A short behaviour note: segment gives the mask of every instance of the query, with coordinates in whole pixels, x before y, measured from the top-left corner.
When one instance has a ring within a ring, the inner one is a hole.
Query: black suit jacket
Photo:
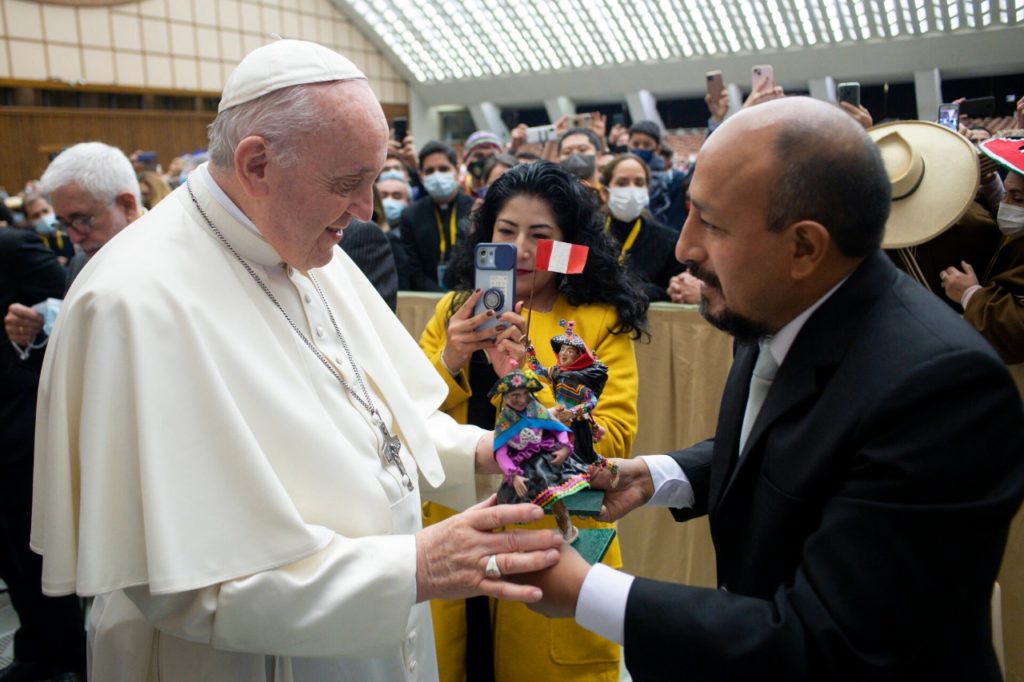
[[[389,239],[381,229],[373,222],[352,221],[344,231],[340,246],[349,255],[393,311],[397,309],[398,278],[395,259]]]
[[[0,317],[6,315],[9,305],[15,302],[30,306],[52,297],[61,298],[65,288],[66,273],[53,252],[45,246],[35,233],[10,227],[0,227]],[[0,464],[7,464],[31,456],[34,436],[36,394],[44,349],[34,349],[27,360],[21,360],[0,325]]]
[[[412,203],[403,210],[400,222],[403,241],[406,247],[406,254],[408,258],[408,276],[411,289],[417,291],[441,291],[437,279],[440,250],[440,240],[432,197],[428,195]],[[456,245],[469,234],[469,220],[474,200],[460,190],[453,202],[457,213],[456,224]],[[446,251],[446,258],[450,259],[454,249],[448,244]],[[443,228],[447,239],[450,222],[444,221]]]
[[[757,344],[741,345],[726,384],[716,438],[673,454],[694,485],[696,507],[673,512],[681,520],[708,513],[716,551],[720,590],[711,590],[636,579],[628,597],[625,627],[626,662],[634,680],[968,680],[1000,680],[991,638],[989,603],[1011,520],[1024,494],[1024,419],[1020,398],[1000,360],[979,335],[934,296],[901,273],[880,252],[866,260],[810,318],[796,338],[773,383],[738,464],[736,451]]]

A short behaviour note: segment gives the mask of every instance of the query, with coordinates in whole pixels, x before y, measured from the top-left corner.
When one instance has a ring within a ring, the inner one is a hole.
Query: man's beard
[[[702,294],[699,306],[700,313],[710,324],[742,341],[753,341],[769,333],[769,329],[762,323],[729,310],[727,306],[718,314],[710,313],[707,299]],[[706,271],[691,260],[686,263],[688,272],[697,279],[721,292],[721,283],[715,274]]]

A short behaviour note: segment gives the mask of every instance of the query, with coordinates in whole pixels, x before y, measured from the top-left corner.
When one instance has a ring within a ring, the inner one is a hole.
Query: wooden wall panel
[[[126,154],[138,149],[157,151],[161,162],[166,165],[172,157],[206,147],[206,127],[214,118],[213,112],[182,112],[4,107],[0,109],[0,148],[5,156],[0,166],[0,183],[12,194],[21,190],[26,182],[39,177],[46,168],[50,154],[78,142],[99,141],[121,148]]]
[[[127,154],[137,149],[156,151],[164,167],[175,156],[205,148],[207,140],[206,127],[214,118],[214,112],[183,112],[132,110],[0,107],[0,184],[11,194],[19,192],[27,181],[38,178],[46,168],[50,154],[78,142],[99,141],[119,147]],[[396,115],[408,115],[408,106],[384,104],[383,107],[390,121]]]

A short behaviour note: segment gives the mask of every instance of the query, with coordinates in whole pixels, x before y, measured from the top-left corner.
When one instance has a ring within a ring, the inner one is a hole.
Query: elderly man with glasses
[[[66,291],[89,259],[116,234],[140,215],[141,202],[139,184],[131,163],[121,150],[99,142],[89,142],[75,145],[65,150],[53,160],[41,178],[43,189],[49,196],[57,218],[56,227],[69,235],[78,252],[69,262]],[[45,321],[40,313],[20,303],[11,303],[4,319],[6,333],[12,342],[26,348],[37,341]]]
[[[0,682],[24,682],[46,678],[68,682],[85,679],[85,639],[79,602],[75,596],[44,597],[41,590],[42,559],[31,551],[28,542],[32,493],[33,456],[34,386],[42,363],[40,357],[47,340],[42,313],[16,301],[10,304],[4,321],[7,336],[19,349],[6,348],[5,382],[23,382],[28,390],[6,393],[2,413],[20,416],[20,423],[5,420],[0,425],[0,479],[2,483],[2,522],[0,526],[0,576],[8,585],[12,603],[19,617],[20,627],[15,637],[14,660],[0,671]],[[79,252],[70,260],[64,293],[88,260],[119,231],[140,215],[139,185],[130,162],[120,150],[98,142],[78,144],[61,153],[50,165],[42,177],[43,190],[51,197],[57,233],[67,233]],[[32,261],[33,277],[48,276],[46,290],[34,285],[13,286],[6,301],[19,300],[30,303],[60,294],[63,269],[54,260],[51,267],[39,259]],[[50,325],[57,307],[47,305]],[[16,275],[14,267],[4,277]]]

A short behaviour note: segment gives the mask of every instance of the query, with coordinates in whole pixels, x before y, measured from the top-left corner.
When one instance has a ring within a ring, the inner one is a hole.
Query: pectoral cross
[[[408,474],[400,457],[401,443],[398,437],[393,435],[388,431],[379,414],[374,413],[373,418],[381,433],[382,439],[381,453],[387,461],[398,468],[401,475],[402,484],[411,492],[414,488],[411,479]]]

